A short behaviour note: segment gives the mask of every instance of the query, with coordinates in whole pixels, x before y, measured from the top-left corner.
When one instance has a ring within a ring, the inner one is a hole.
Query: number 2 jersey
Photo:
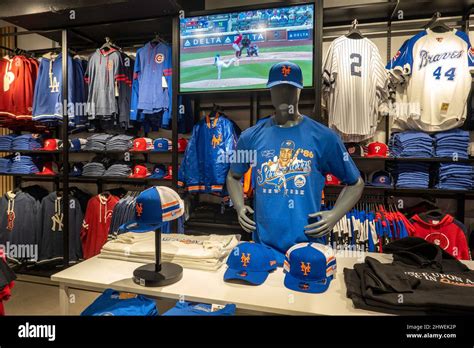
[[[461,126],[465,122],[467,101],[471,86],[471,78],[470,71],[474,66],[474,54],[467,34],[456,30],[440,33],[427,29],[406,41],[395,56],[387,66],[391,73],[392,80],[398,85],[397,92],[396,118],[395,127],[401,130],[412,129],[430,132],[444,131]]]
[[[345,36],[341,36],[332,42],[328,51],[323,68],[323,103],[328,111],[329,120],[328,125],[340,135],[345,142],[360,142],[373,137],[377,127],[379,115],[387,112],[388,86],[387,72],[376,45],[366,38],[354,39]]]

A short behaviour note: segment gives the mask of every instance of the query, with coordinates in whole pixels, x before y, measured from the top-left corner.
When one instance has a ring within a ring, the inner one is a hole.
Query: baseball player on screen
[[[237,38],[234,41],[232,45],[233,49],[234,49],[236,58],[240,58],[242,49],[241,44],[242,38],[243,40],[243,35],[239,32],[237,32],[238,34]]]
[[[220,54],[216,54],[214,61],[214,65],[217,67],[218,73],[218,78],[220,81],[221,77],[222,67],[227,68],[233,63],[237,60],[236,59],[235,57],[231,58],[228,62],[223,61],[220,56]]]

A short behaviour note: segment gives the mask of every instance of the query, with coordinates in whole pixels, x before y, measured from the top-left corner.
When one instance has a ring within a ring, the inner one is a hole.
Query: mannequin
[[[316,211],[308,215],[308,221],[316,220],[316,222],[308,223],[304,228],[304,232],[306,236],[316,238],[324,236],[330,233],[337,222],[357,203],[361,196],[364,188],[364,183],[360,175],[354,183],[345,187],[341,192],[332,210],[328,211]],[[279,84],[272,86],[270,90],[272,102],[276,112],[273,118],[274,126],[284,128],[288,128],[298,126],[306,117],[300,114],[298,107],[301,89],[297,87],[292,83],[279,82]],[[226,182],[228,191],[233,202],[238,215],[239,223],[246,232],[252,232],[256,230],[256,223],[253,218],[254,211],[251,207],[244,204],[243,190],[241,182],[242,174],[236,173],[231,169],[228,174]]]

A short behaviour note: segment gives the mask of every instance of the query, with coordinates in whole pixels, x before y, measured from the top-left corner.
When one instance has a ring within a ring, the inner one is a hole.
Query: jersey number
[[[445,72],[444,76],[448,78],[446,79],[449,81],[453,81],[455,78],[455,74],[456,68],[451,68]],[[433,76],[435,76],[435,79],[439,80],[441,79],[442,71],[441,72],[442,68],[440,65],[433,73]]]
[[[351,61],[352,59],[351,68],[351,75],[361,77],[361,72],[360,68],[362,63],[362,59],[361,55],[356,53],[352,53],[350,56]]]

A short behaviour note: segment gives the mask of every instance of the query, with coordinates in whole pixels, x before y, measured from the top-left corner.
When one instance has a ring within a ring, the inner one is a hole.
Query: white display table
[[[131,279],[134,270],[143,264],[131,262],[105,259],[94,257],[53,275],[51,279],[60,283],[60,306],[62,314],[68,314],[69,288],[96,291],[101,292],[109,287],[119,291],[136,293],[158,298],[182,299],[189,301],[220,304],[233,303],[239,308],[247,310],[285,315],[373,315],[378,313],[354,308],[351,300],[346,297],[346,289],[343,277],[343,268],[352,268],[355,263],[363,262],[363,258],[349,257],[337,257],[337,276],[325,293],[319,294],[307,294],[286,289],[283,283],[284,275],[282,267],[272,273],[262,285],[256,286],[227,283],[223,281],[223,275],[227,267],[226,265],[216,272],[188,269],[184,269],[183,278],[177,283],[164,287],[148,288],[137,285]],[[371,253],[365,254],[384,262],[391,262],[391,255]],[[474,261],[465,262],[470,268],[474,268]]]

